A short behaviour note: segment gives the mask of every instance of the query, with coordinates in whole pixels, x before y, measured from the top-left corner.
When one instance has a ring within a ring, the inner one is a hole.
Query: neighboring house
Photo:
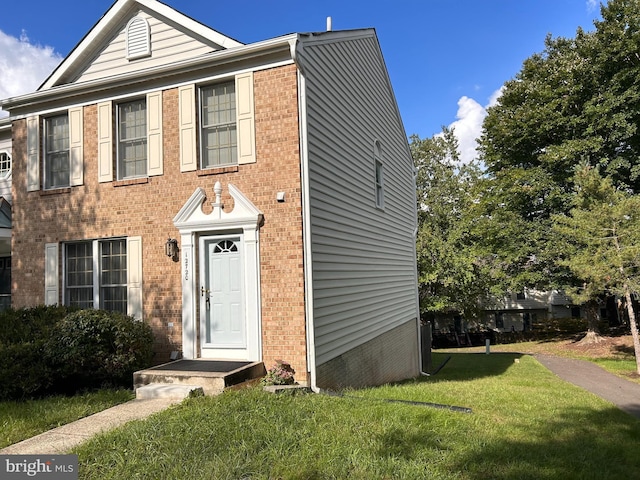
[[[322,388],[378,384],[419,375],[420,363],[415,244],[416,221],[414,171],[406,136],[374,29],[293,34],[244,45],[154,0],[117,0],[38,90],[0,103],[13,119],[14,204],[13,253],[13,306],[59,303],[127,312],[154,327],[158,363],[167,359],[172,351],[181,351],[183,357],[264,361],[267,368],[280,358],[293,364],[297,380]]]
[[[557,290],[541,291],[530,289],[526,289],[521,292],[509,294],[502,298],[494,299],[485,306],[485,323],[489,328],[500,331],[529,331],[544,324],[545,321],[568,318],[580,318],[580,307],[572,304],[571,299]]]
[[[553,320],[571,318],[579,318],[581,314],[580,307],[572,303],[570,298],[557,290],[541,291],[533,289],[525,289],[521,292],[510,293],[501,298],[496,297],[485,301],[481,313],[479,321],[473,320],[466,320],[454,312],[448,314],[438,315],[434,322],[434,327],[438,332],[449,333],[465,333],[469,331],[490,330],[502,332],[517,331],[515,332],[530,331],[540,327],[544,328],[545,323]]]
[[[3,117],[0,121],[0,310],[3,310],[11,306],[11,212],[12,196],[11,192],[12,170],[11,120]]]

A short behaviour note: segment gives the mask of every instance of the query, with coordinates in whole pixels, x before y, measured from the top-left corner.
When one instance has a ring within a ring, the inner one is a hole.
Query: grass
[[[95,438],[75,450],[80,459],[80,478],[87,479],[313,479],[537,479],[599,479],[640,478],[640,457],[636,454],[640,438],[640,422],[604,401],[555,377],[532,357],[515,353],[490,355],[455,353],[438,375],[398,384],[347,392],[341,397],[322,395],[272,395],[255,388],[227,392],[219,396],[193,398],[142,421],[136,421]],[[420,402],[469,407],[471,414],[429,407]],[[442,362],[444,355],[435,353],[434,364]]]
[[[87,416],[133,398],[132,391],[120,389],[118,390],[103,390],[69,397],[63,396],[55,396],[34,400],[0,402],[0,449],[10,445],[34,436],[40,433]]]
[[[583,347],[578,346],[574,339],[557,339],[550,341],[531,341],[491,345],[489,350],[493,353],[506,353],[547,354],[576,359],[590,361],[600,366],[606,370],[628,380],[640,383],[640,376],[637,372],[637,366],[633,347],[628,345],[607,344],[603,346]],[[434,352],[465,352],[476,353],[485,352],[485,346],[478,346],[474,347],[452,348],[434,350]]]

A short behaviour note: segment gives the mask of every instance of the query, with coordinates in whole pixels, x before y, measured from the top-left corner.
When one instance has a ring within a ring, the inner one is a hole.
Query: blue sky
[[[330,0],[299,2],[275,2],[267,0],[244,0],[240,13],[235,6],[240,2],[214,2],[210,0],[164,0],[166,4],[226,35],[247,43],[295,32],[320,31],[326,29],[326,17],[331,16],[334,30],[372,27],[376,29],[407,133],[427,138],[440,131],[443,125],[456,127],[464,156],[469,157],[485,114],[485,109],[496,97],[501,86],[518,72],[527,56],[542,51],[545,35],[573,37],[577,27],[592,31],[594,19],[599,18],[599,3],[595,0],[398,0],[394,1]],[[3,2],[0,27],[0,97],[5,98],[34,90],[56,65],[84,36],[112,4],[112,0],[25,0],[14,2]]]

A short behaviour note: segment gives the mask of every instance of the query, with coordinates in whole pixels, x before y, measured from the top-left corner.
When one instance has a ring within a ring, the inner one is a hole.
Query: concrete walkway
[[[534,357],[543,365],[562,379],[578,386],[612,403],[622,410],[635,417],[640,419],[640,384],[626,380],[608,372],[592,362],[539,354]]]
[[[137,399],[113,407],[90,416],[45,432],[36,436],[12,445],[0,450],[0,454],[36,455],[41,454],[63,454],[97,434],[114,428],[132,420],[141,419],[166,408],[175,403],[179,403],[182,399],[168,398],[156,398],[154,399]]]

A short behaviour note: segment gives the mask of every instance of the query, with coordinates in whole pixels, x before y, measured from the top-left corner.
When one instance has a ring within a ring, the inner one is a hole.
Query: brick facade
[[[214,183],[219,180],[224,188],[223,201],[227,212],[234,207],[226,187],[231,182],[264,213],[264,223],[260,230],[260,278],[263,360],[267,369],[278,359],[289,361],[297,372],[296,379],[306,381],[307,368],[305,321],[301,192],[296,66],[289,65],[256,72],[254,76],[256,163],[223,169],[181,173],[179,162],[178,89],[163,90],[163,127],[164,175],[123,182],[98,183],[97,160],[97,104],[84,106],[84,182],[82,186],[50,191],[26,192],[26,120],[15,120],[13,127],[13,174],[12,301],[14,307],[33,306],[44,302],[44,245],[89,239],[142,236],[144,320],[154,328],[158,361],[165,361],[171,351],[182,349],[182,307],[180,262],[174,262],[163,253],[167,237],[180,238],[172,220],[198,186],[212,196]],[[283,191],[287,195],[284,203],[276,202],[276,193]],[[211,211],[211,198],[204,205],[204,212]]]

